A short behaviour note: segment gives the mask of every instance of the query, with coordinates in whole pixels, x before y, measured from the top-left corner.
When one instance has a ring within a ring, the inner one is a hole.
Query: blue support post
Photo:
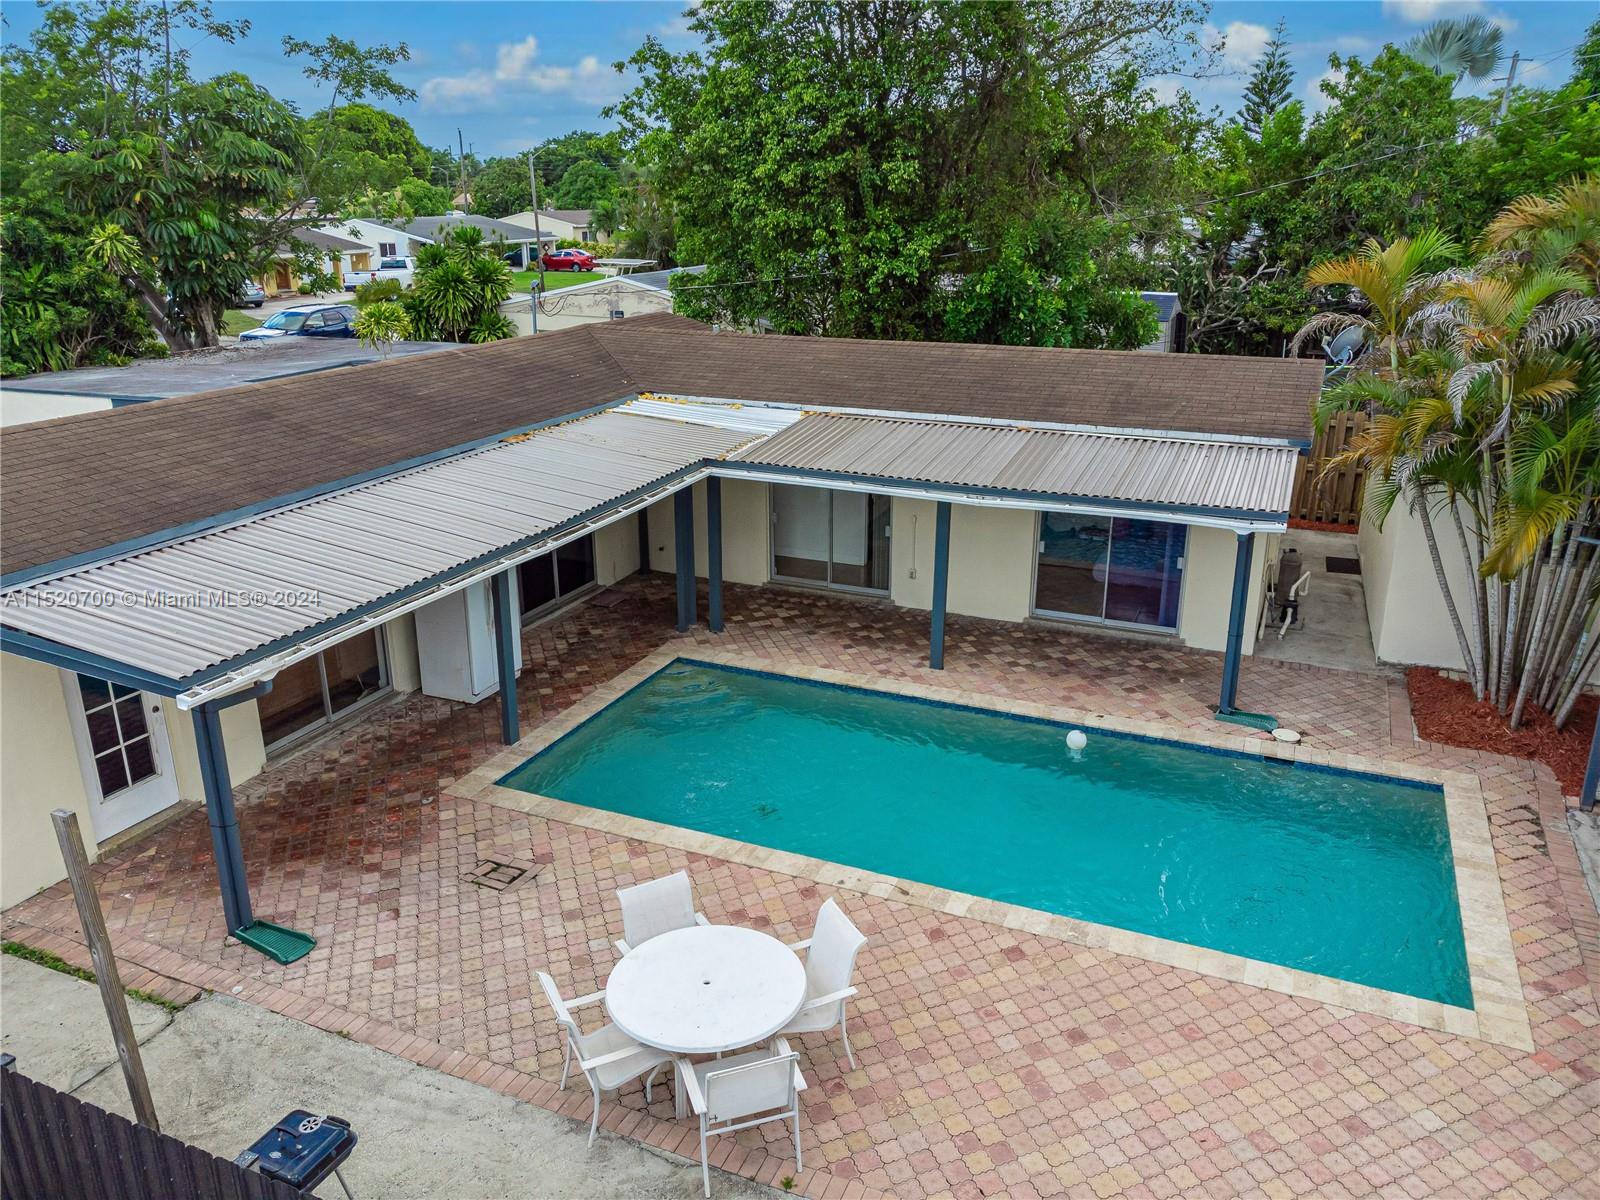
[[[1588,762],[1580,796],[1580,806],[1583,811],[1592,811],[1596,807],[1597,794],[1600,790],[1600,719],[1597,719],[1595,732],[1592,736]]]
[[[1220,717],[1236,713],[1236,696],[1240,666],[1251,567],[1253,559],[1254,533],[1237,533],[1236,559],[1220,698],[1217,712]]]
[[[720,477],[710,477],[706,480],[708,581],[708,611],[707,626],[711,633],[722,633],[724,628],[723,599],[723,557]]]
[[[675,556],[677,610],[676,631],[685,633],[696,622],[697,594],[695,571],[693,505],[692,488],[685,487],[674,494]]]
[[[949,544],[951,513],[951,502],[939,501],[936,506],[936,515],[934,545],[934,569],[932,585],[932,608],[929,657],[930,669],[942,670],[944,666],[944,651],[949,564]]]
[[[495,574],[492,583],[492,603],[496,637],[498,676],[502,714],[501,719],[503,744],[514,745],[519,739],[519,707],[516,693],[515,660],[517,640],[520,636],[520,626],[512,599],[512,568]]]
[[[236,935],[253,923],[253,919],[220,720],[220,711],[233,704],[258,697],[270,689],[269,685],[259,685],[239,695],[201,705],[192,711],[197,751],[225,917],[229,932]]]

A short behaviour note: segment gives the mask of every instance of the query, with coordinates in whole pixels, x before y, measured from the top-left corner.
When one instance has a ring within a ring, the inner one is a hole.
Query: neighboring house
[[[1322,379],[1321,362],[716,333],[665,313],[265,382],[0,430],[5,534],[0,546],[0,823],[0,907],[61,877],[48,811],[71,808],[97,845],[185,801],[206,800],[224,833],[232,820],[227,790],[308,737],[397,692],[417,691],[473,703],[498,688],[497,662],[514,662],[517,626],[639,570],[679,571],[679,627],[699,619],[693,580],[833,591],[930,613],[930,665],[943,665],[943,613],[1078,625],[1225,653],[1219,703],[1231,713],[1240,656],[1251,654],[1263,593]],[[517,739],[516,709],[502,716],[503,737]],[[721,528],[720,556],[707,554],[707,529]]]
[[[322,228],[362,241],[373,247],[378,257],[413,257],[418,246],[437,242],[450,227],[473,226],[483,231],[486,240],[504,242],[508,251],[518,252],[518,266],[527,266],[532,260],[533,231],[514,224],[470,214],[457,214],[448,216],[421,217],[405,222],[385,222],[367,218],[348,218]],[[554,246],[556,235],[547,233],[542,240],[547,247]]]
[[[546,292],[541,303],[537,321],[537,332],[545,333],[580,325],[654,313],[670,313],[674,307],[668,281],[676,273],[699,274],[705,270],[704,265],[599,279]],[[509,298],[501,307],[501,312],[512,320],[521,336],[533,333],[532,299],[527,293]]]
[[[546,208],[538,211],[527,210],[506,216],[500,220],[532,230],[537,225],[541,233],[554,233],[559,239],[586,242],[599,242],[605,232],[594,227],[592,210],[586,209],[567,210]]]
[[[257,382],[375,361],[380,355],[357,340],[295,337],[232,345],[157,359],[143,359],[122,367],[98,367],[37,374],[0,382],[0,426],[16,425],[87,412],[93,412]],[[386,352],[393,357],[451,348],[453,343],[395,342]]]
[[[1141,292],[1139,297],[1155,306],[1160,324],[1160,334],[1156,339],[1139,348],[1144,351],[1181,353],[1186,351],[1187,322],[1178,294],[1167,292]]]
[[[276,255],[269,267],[258,276],[258,281],[269,294],[292,294],[298,291],[301,282],[295,255],[308,250],[323,262],[330,273],[337,279],[344,271],[365,269],[373,249],[370,245],[346,236],[315,229],[300,229],[289,234],[291,245],[287,243],[279,247]]]

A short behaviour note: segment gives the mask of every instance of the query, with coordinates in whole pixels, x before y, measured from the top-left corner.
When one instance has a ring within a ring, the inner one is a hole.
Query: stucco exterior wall
[[[1236,535],[1231,531],[1201,526],[1188,527],[1178,629],[1179,638],[1193,648],[1221,651],[1226,648],[1236,556]],[[1267,565],[1275,559],[1279,537],[1275,535],[1257,535],[1254,546],[1242,652],[1252,654],[1264,594]]]
[[[1437,580],[1420,521],[1400,504],[1389,513],[1380,531],[1376,520],[1364,515],[1359,527],[1358,550],[1374,648],[1378,661],[1459,670],[1465,665]],[[1458,604],[1467,603],[1471,573],[1455,537],[1446,529],[1439,540],[1441,558]],[[1463,608],[1462,617],[1470,622],[1470,615]]]
[[[1027,510],[953,505],[951,515],[950,568],[946,603],[950,612],[1000,620],[1019,621],[1027,619],[1031,613],[1037,514]]]
[[[75,811],[91,859],[95,858],[94,835],[88,800],[75,749],[60,673],[56,668],[4,653],[0,658],[0,906],[9,906],[66,876],[48,813],[57,807]]]
[[[57,806],[75,810],[91,861],[96,855],[96,833],[93,825],[91,800],[74,741],[64,671],[12,655],[0,655],[0,907],[15,903],[65,876],[48,813]],[[256,705],[253,700],[222,712],[222,726],[231,779],[235,786],[255,776],[264,767],[265,755]],[[161,703],[179,801],[203,802],[204,798],[191,716],[165,700]]]
[[[757,585],[769,582],[771,529],[766,484],[738,479],[722,480],[723,557],[723,578],[728,582]],[[651,570],[674,572],[676,548],[673,499],[669,497],[648,508]],[[707,575],[705,485],[703,481],[693,486],[695,538],[695,567],[697,578]]]

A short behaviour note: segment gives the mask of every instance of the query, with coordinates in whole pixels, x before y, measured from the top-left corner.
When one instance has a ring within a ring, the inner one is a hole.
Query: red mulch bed
[[[1556,730],[1552,717],[1532,704],[1526,708],[1522,726],[1513,732],[1491,703],[1474,701],[1469,683],[1447,678],[1432,668],[1415,667],[1407,670],[1406,677],[1413,717],[1420,736],[1427,740],[1543,762],[1554,772],[1567,795],[1578,795],[1584,778],[1592,735],[1600,708],[1600,697],[1590,694],[1580,698],[1565,730]]]
[[[1287,523],[1290,529],[1354,534],[1358,532],[1358,525],[1297,519],[1292,517]]]

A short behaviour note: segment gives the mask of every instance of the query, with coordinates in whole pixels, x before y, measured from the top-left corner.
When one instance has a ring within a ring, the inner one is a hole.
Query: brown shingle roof
[[[0,430],[0,569],[9,574],[147,536],[607,403],[641,391],[800,404],[1296,439],[1310,436],[1310,410],[1321,384],[1320,363],[1303,361],[716,334],[683,317],[659,314],[446,351],[416,359],[373,363]]]

